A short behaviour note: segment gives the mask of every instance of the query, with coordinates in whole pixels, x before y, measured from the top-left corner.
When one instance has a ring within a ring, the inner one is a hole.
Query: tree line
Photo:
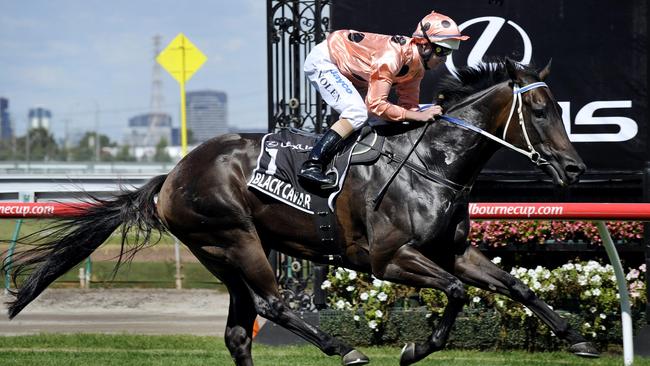
[[[0,160],[5,161],[9,160],[20,161],[95,161],[98,157],[100,161],[137,161],[131,147],[126,145],[120,146],[115,142],[111,141],[107,135],[99,134],[99,157],[95,143],[96,137],[95,132],[86,132],[75,146],[64,146],[67,144],[58,144],[53,135],[45,128],[33,128],[24,136],[0,141]],[[165,149],[169,144],[167,140],[162,138],[155,147],[155,153],[146,160],[157,162],[171,162],[172,158]]]

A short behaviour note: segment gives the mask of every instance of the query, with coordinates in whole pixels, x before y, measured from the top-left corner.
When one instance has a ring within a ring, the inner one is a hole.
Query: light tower
[[[156,34],[153,38],[154,46],[151,94],[150,107],[150,121],[149,128],[144,146],[154,146],[158,143],[161,136],[159,129],[162,125],[164,120],[162,117],[162,109],[164,102],[162,91],[162,76],[161,67],[156,59],[161,50],[161,36]]]

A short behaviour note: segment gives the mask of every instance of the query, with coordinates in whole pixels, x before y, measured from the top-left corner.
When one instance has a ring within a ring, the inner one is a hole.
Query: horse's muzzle
[[[564,164],[564,170],[566,177],[567,184],[571,185],[578,182],[581,176],[586,170],[586,165],[582,162],[569,162]]]

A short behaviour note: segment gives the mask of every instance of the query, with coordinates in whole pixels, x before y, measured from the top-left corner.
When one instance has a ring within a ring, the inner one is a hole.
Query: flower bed
[[[442,292],[430,289],[416,289],[395,284],[342,268],[333,268],[321,287],[327,291],[329,306],[338,316],[325,312],[325,321],[320,323],[331,332],[358,344],[398,343],[405,340],[414,340],[430,334],[434,324],[441,314],[446,304],[446,298]],[[535,291],[537,295],[570,320],[575,328],[603,347],[609,344],[620,344],[620,308],[613,267],[593,261],[574,263],[568,263],[558,268],[551,270],[539,266],[533,269],[515,267],[509,272]],[[528,309],[506,297],[471,287],[467,289],[471,300],[460,317],[450,340],[450,346],[481,348],[557,349],[559,344],[550,330]],[[641,321],[646,301],[645,288],[646,267],[628,269],[627,276],[634,317],[637,322]],[[486,336],[468,343],[463,334],[471,335],[486,327],[491,329]]]
[[[544,244],[550,241],[565,242],[584,242],[598,245],[602,243],[597,227],[593,222],[571,221],[472,221],[468,240],[474,245],[485,243],[491,246],[503,246],[509,243],[531,243]],[[643,222],[623,222],[615,221],[606,224],[614,241],[620,243],[635,243],[643,240]]]

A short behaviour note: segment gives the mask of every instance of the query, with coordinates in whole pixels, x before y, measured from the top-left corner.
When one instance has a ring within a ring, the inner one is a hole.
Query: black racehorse
[[[251,348],[253,324],[256,316],[260,315],[286,328],[312,343],[328,355],[339,355],[344,365],[366,364],[369,359],[351,346],[306,323],[283,302],[267,254],[272,250],[319,262],[334,254],[340,255],[340,266],[373,274],[377,278],[420,288],[436,288],[447,294],[448,302],[441,319],[426,342],[419,344],[409,343],[402,349],[400,365],[409,365],[444,347],[455,318],[468,299],[465,284],[502,294],[520,302],[542,319],[557,336],[567,341],[571,351],[582,356],[598,356],[596,348],[519,280],[496,266],[478,250],[468,244],[468,193],[481,168],[501,145],[489,136],[498,136],[526,155],[561,186],[575,183],[586,168],[566,136],[559,106],[548,87],[542,82],[550,72],[550,63],[541,71],[506,60],[479,67],[460,70],[458,79],[450,77],[442,81],[445,106],[449,119],[429,123],[427,130],[422,123],[384,129],[386,154],[373,166],[352,166],[336,204],[339,245],[323,246],[316,232],[310,215],[249,190],[247,185],[260,150],[261,134],[232,134],[216,137],[197,147],[166,175],[155,177],[137,190],[124,192],[108,200],[99,200],[75,217],[64,219],[44,237],[32,239],[38,246],[18,253],[12,266],[4,266],[15,278],[27,275],[9,308],[9,318],[14,317],[56,279],[92,253],[119,227],[140,232],[143,236],[131,247],[124,237],[123,256],[131,255],[148,242],[154,232],[168,231],[185,244],[207,269],[226,285],[230,294],[230,305],[224,340],[236,365],[252,365]],[[382,200],[376,208],[373,199],[396,169],[396,157],[405,158],[418,137],[420,142],[388,188]],[[462,127],[450,122],[458,119],[471,125]]]

